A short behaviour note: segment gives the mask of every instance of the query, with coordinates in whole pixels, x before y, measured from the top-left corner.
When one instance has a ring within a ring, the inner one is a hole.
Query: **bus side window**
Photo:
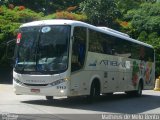
[[[71,66],[71,70],[72,72],[75,71],[82,69],[84,65],[86,50],[86,28],[82,27],[76,27],[75,26],[73,35],[74,37],[74,41],[72,47],[72,53]]]

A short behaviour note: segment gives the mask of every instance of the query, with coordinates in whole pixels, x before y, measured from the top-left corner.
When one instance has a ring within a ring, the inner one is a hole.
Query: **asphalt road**
[[[55,98],[55,100],[50,102],[46,100],[44,96],[40,96],[20,95],[15,95],[13,91],[12,85],[0,84],[0,120],[5,120],[5,117],[12,119],[19,120],[46,120],[44,119],[51,120],[90,120],[115,119],[127,119],[127,114],[129,119],[137,118],[135,117],[141,118],[145,118],[149,120],[154,117],[157,119],[160,119],[160,95],[160,91],[146,90],[143,91],[143,96],[138,98],[136,97],[127,96],[126,94],[122,93],[117,93],[112,96],[100,96],[94,103],[90,104],[86,103],[86,101],[84,97],[78,97],[69,99],[63,98]],[[149,114],[159,114],[159,115],[155,117],[153,115],[148,117]],[[134,115],[139,115],[137,114],[143,114],[143,116],[136,116]]]

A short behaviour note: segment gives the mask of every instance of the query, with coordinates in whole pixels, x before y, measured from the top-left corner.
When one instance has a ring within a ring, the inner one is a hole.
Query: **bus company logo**
[[[104,65],[107,66],[113,66],[117,67],[122,66],[124,68],[129,68],[126,66],[126,62],[122,62],[114,61],[107,60],[103,60],[99,63]]]
[[[97,64],[97,60],[95,60],[95,61],[89,64],[89,66],[94,66],[95,68]]]
[[[24,80],[28,83],[45,83],[45,80]]]

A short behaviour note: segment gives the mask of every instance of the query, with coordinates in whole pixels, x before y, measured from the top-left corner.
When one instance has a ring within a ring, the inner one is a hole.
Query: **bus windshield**
[[[69,46],[70,30],[70,26],[64,25],[54,25],[50,26],[44,26],[24,27],[20,28],[20,31],[17,36],[17,41],[15,53],[15,66],[14,70],[17,72],[22,73],[30,73],[32,72],[52,74],[55,73],[59,73],[66,70],[68,67],[68,50]]]

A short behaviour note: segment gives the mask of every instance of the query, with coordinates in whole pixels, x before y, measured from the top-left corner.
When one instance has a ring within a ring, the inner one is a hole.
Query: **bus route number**
[[[66,89],[66,86],[57,86],[57,89]]]

